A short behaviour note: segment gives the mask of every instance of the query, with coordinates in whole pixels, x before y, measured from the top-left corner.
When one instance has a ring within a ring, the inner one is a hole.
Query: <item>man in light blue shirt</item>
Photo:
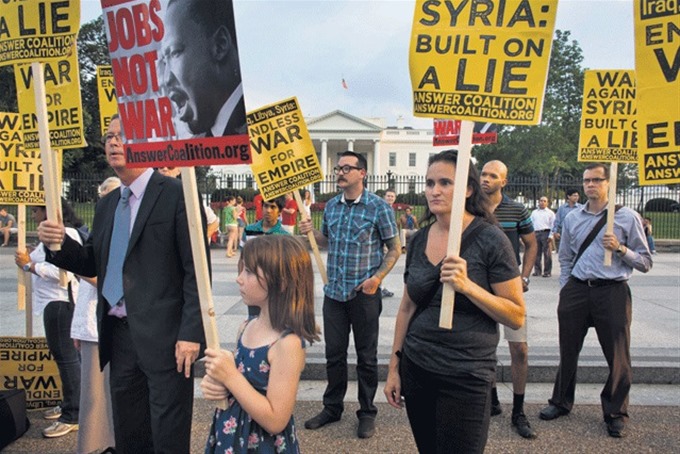
[[[560,240],[561,235],[563,221],[569,213],[582,206],[582,204],[578,203],[580,195],[578,189],[574,188],[566,190],[566,202],[559,207],[556,214],[551,236],[555,242]]]
[[[627,282],[634,269],[645,273],[652,268],[652,260],[639,215],[633,210],[623,207],[615,213],[613,233],[606,233],[602,226],[590,245],[580,252],[582,244],[606,212],[609,187],[609,168],[601,163],[587,165],[583,178],[583,187],[588,201],[584,206],[577,208],[564,219],[559,257],[561,268],[560,284],[561,288],[557,312],[559,325],[560,361],[550,405],[539,412],[541,419],[552,420],[571,412],[574,401],[578,357],[589,327],[594,326],[609,367],[609,376],[601,395],[602,410],[609,436],[622,438],[628,417],[627,407],[632,378],[630,351],[630,329],[632,309],[632,298]],[[605,250],[612,251],[611,266],[603,266]]]

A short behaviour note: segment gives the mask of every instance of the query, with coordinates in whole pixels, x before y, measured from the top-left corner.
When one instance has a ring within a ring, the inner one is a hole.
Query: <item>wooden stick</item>
[[[26,323],[25,327],[26,329],[26,337],[33,337],[33,321],[32,298],[32,280],[30,277],[25,281],[26,287],[26,315],[25,319]]]
[[[328,279],[326,269],[321,256],[319,250],[317,243],[315,239],[313,231],[307,232],[307,237],[311,245],[314,257],[316,262],[324,284],[328,284]],[[298,190],[294,190],[293,192],[299,211],[303,218],[303,220],[311,220],[304,209],[304,205]]]
[[[61,210],[61,203],[62,173],[63,165],[62,167],[63,158],[61,149],[54,149],[51,154],[52,155],[53,173],[56,177],[54,179],[54,194],[56,194],[58,202],[57,211],[60,219],[62,215]],[[68,285],[68,272],[60,268],[59,273],[59,285],[65,289]]]
[[[181,168],[182,182],[190,237],[193,261],[195,270],[203,324],[207,347],[213,349],[220,349],[220,343],[215,318],[215,313],[210,283],[210,278],[205,248],[206,239],[204,235],[201,220],[199,198],[194,167]],[[227,409],[227,401],[216,402],[219,409]]]
[[[461,122],[461,130],[455,174],[452,208],[450,219],[449,234],[447,248],[447,256],[457,256],[460,251],[460,242],[462,234],[462,225],[465,208],[465,203],[470,159],[471,161],[472,138],[474,122],[465,120]],[[455,295],[455,291],[452,285],[447,283],[443,286],[439,327],[446,329],[452,329]]]
[[[607,220],[605,232],[609,234],[613,233],[614,227],[615,206],[616,198],[617,182],[618,162],[611,162],[610,169],[609,187],[607,213]],[[604,254],[604,266],[611,266],[612,260],[612,251],[608,249],[605,249]]]
[[[57,176],[55,172],[56,166],[54,153],[52,153],[50,148],[49,127],[46,102],[46,93],[44,79],[44,70],[42,65],[38,62],[32,62],[31,67],[35,94],[36,112],[39,134],[40,153],[44,176],[45,199],[47,219],[54,222],[58,222],[60,209],[59,196],[55,191],[58,184],[56,181]],[[52,251],[58,251],[62,248],[59,243],[45,245]]]
[[[17,248],[20,252],[26,250],[26,204],[19,204],[17,214],[17,225],[18,229],[17,236],[17,240],[18,244]],[[18,268],[17,307],[19,311],[25,310],[26,298],[26,281],[31,279],[30,272],[26,272]]]

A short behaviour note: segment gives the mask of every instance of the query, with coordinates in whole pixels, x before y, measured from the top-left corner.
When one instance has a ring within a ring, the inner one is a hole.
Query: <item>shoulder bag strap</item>
[[[575,258],[572,263],[572,269],[585,251],[588,248],[599,232],[606,223],[608,210],[605,209],[602,216],[593,228],[587,237],[582,244]],[[618,211],[622,206],[615,206],[615,212],[619,212]]]

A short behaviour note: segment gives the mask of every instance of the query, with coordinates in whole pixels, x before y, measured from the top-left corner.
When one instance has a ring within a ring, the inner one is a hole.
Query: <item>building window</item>
[[[249,174],[247,174],[246,177],[246,188],[251,189],[254,187],[253,180],[253,176]]]
[[[396,153],[394,152],[390,152],[389,155],[389,166],[393,167],[396,166]]]
[[[409,153],[409,166],[411,167],[415,167],[416,165],[416,153]]]

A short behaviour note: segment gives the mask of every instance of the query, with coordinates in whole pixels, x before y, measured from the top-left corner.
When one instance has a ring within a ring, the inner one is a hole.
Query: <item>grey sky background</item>
[[[431,127],[432,119],[412,116],[411,87],[408,65],[409,42],[415,2],[403,0],[235,0],[234,5],[239,50],[247,111],[297,95],[304,116],[319,116],[338,109],[359,117],[382,117],[388,125],[396,125],[398,117],[403,117],[405,126]],[[577,41],[583,50],[584,67],[591,69],[634,69],[633,0],[559,0],[556,28],[570,31],[572,39]],[[100,0],[81,0],[81,23],[89,22],[101,14]],[[344,77],[349,89],[343,89],[341,82]]]

